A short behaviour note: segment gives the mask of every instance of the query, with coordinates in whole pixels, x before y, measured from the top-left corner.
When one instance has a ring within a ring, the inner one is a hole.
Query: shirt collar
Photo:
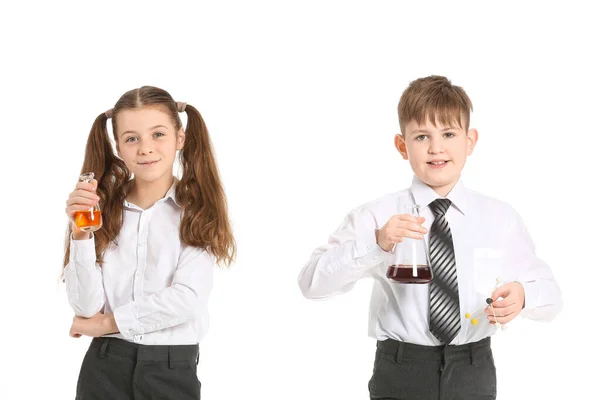
[[[176,188],[179,181],[178,177],[174,177],[174,180],[171,186],[163,198],[165,201],[170,198],[176,206],[181,208],[180,204],[176,201]],[[126,199],[124,202],[125,207],[131,207],[131,205]]]
[[[176,206],[181,207],[177,201],[176,200],[176,187],[179,181],[177,177],[175,177],[173,183],[168,191],[165,196],[165,199],[170,197]]]
[[[414,175],[411,190],[417,205],[428,206],[433,201],[441,197],[429,186],[423,182]],[[447,199],[451,200],[453,205],[464,215],[467,211],[466,190],[461,178],[459,180],[451,190],[446,197]]]

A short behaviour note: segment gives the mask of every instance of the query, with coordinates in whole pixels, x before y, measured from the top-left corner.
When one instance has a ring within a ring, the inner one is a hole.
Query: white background
[[[410,184],[413,173],[392,146],[397,128],[396,104],[411,79],[441,73],[466,89],[474,104],[471,126],[479,129],[480,140],[463,173],[467,186],[511,203],[521,214],[534,239],[539,256],[551,265],[564,294],[564,310],[551,324],[518,320],[492,340],[498,371],[498,399],[590,398],[598,360],[595,298],[598,267],[597,165],[600,148],[598,121],[598,40],[600,30],[591,7],[578,2],[430,2],[237,1],[193,2],[38,2],[3,4],[0,14],[2,146],[0,153],[3,205],[0,211],[2,284],[0,292],[2,306],[0,399],[74,398],[77,375],[90,338],[72,339],[68,335],[72,314],[59,279],[66,222],[64,203],[77,180],[88,132],[96,115],[111,107],[126,90],[145,85],[156,85],[200,109],[212,134],[240,252],[235,266],[217,274],[210,304],[211,328],[201,347],[202,399],[368,399],[367,382],[372,372],[375,342],[366,336],[370,280],[361,281],[351,293],[324,301],[304,300],[295,279],[314,248],[325,242],[350,209]]]

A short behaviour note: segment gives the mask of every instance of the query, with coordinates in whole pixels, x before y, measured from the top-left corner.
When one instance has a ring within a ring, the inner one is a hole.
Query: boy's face
[[[419,179],[435,190],[438,195],[445,197],[460,178],[461,173],[466,161],[466,157],[472,153],[478,138],[478,132],[474,129],[467,131],[456,124],[449,126],[442,126],[438,124],[433,124],[429,121],[419,126],[414,120],[405,126],[405,134],[403,138],[399,133],[395,138],[395,145],[405,160],[409,160],[412,170]]]

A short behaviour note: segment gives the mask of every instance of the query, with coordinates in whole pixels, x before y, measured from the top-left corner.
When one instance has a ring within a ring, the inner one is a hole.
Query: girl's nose
[[[140,144],[138,152],[140,154],[150,154],[153,152],[153,148],[151,145],[151,143],[149,143],[146,141],[142,141],[138,144]]]

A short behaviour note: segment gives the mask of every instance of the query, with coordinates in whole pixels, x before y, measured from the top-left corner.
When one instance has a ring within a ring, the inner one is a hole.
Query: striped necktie
[[[452,236],[450,228],[445,215],[452,202],[447,199],[437,199],[429,205],[435,217],[430,232],[429,246],[430,250],[430,261],[434,276],[429,288],[430,312],[430,332],[444,344],[449,344],[460,330],[460,313],[457,275]]]

